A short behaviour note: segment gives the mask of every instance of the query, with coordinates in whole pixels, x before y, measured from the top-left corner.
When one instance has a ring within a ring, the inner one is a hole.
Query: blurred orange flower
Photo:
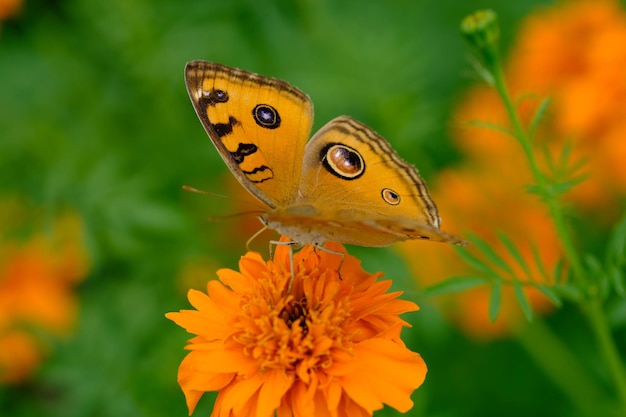
[[[515,173],[523,161],[518,155],[507,164],[500,163],[500,169],[489,165],[452,169],[442,172],[435,182],[433,196],[444,216],[446,230],[471,231],[490,245],[491,249],[507,262],[516,277],[523,281],[528,281],[527,275],[500,240],[498,234],[503,233],[513,242],[529,266],[533,281],[543,284],[552,284],[534,260],[536,255],[547,272],[554,269],[561,255],[560,245],[549,215],[536,197],[524,193],[522,175],[518,179]],[[480,287],[468,291],[440,298],[446,313],[463,330],[470,335],[481,339],[507,335],[524,316],[510,286],[503,288],[501,310],[497,320],[492,323],[489,318],[489,287]],[[406,257],[409,266],[423,288],[454,276],[470,276],[476,273],[464,263],[451,246],[438,245],[427,242],[411,241],[397,246]],[[541,313],[549,311],[553,306],[540,292],[530,287],[523,289],[534,312]],[[466,249],[475,256],[484,259],[475,245],[469,245]]]
[[[46,347],[36,335],[42,332],[58,335],[64,334],[72,329],[76,316],[76,301],[73,289],[77,283],[85,277],[89,267],[87,255],[82,240],[82,224],[75,214],[67,214],[59,217],[54,223],[51,233],[27,231],[21,230],[36,228],[33,224],[23,224],[29,222],[24,214],[25,206],[13,201],[4,201],[1,210],[3,239],[0,245],[0,383],[16,383],[25,379],[35,370],[42,359]],[[17,233],[27,233],[25,238],[16,238]]]
[[[564,196],[600,226],[623,214],[619,202],[626,193],[626,106],[626,14],[618,2],[611,0],[566,1],[539,11],[523,22],[506,67],[506,76],[512,96],[518,100],[518,109],[524,122],[528,123],[543,97],[550,97],[552,102],[534,140],[557,159],[566,142],[573,143],[572,162],[587,159],[583,171],[590,177]],[[517,265],[496,235],[502,231],[517,247],[528,264],[536,265],[534,251],[547,271],[552,271],[561,255],[560,244],[546,209],[535,196],[526,193],[526,187],[533,182],[521,149],[515,140],[499,130],[469,126],[470,121],[487,122],[509,128],[505,111],[495,89],[479,86],[471,89],[462,99],[453,118],[452,135],[458,147],[466,156],[464,164],[445,171],[433,182],[433,195],[448,230],[472,231],[483,239],[502,257]],[[507,334],[523,315],[512,294],[503,293],[501,315],[494,324],[488,318],[488,290],[480,288],[444,299],[450,316],[471,334],[483,337]],[[417,263],[414,255],[408,256],[413,271],[425,286],[452,276],[472,275],[451,248],[414,242],[402,246],[403,253],[419,252],[429,262]],[[529,289],[526,294],[535,312],[546,312],[551,304],[540,294]],[[531,276],[535,282],[550,284],[549,279],[535,266]],[[517,266],[516,275],[525,280],[527,275]],[[547,162],[543,156],[537,154],[545,170]],[[477,248],[468,248],[476,254]]]
[[[603,216],[596,216],[597,220],[609,221],[622,213],[614,205],[626,192],[626,172],[622,156],[626,154],[626,146],[621,138],[626,135],[626,77],[623,70],[626,66],[626,13],[616,0],[588,0],[565,2],[532,15],[523,24],[512,49],[506,72],[513,97],[532,96],[534,100],[525,100],[522,110],[527,119],[539,98],[550,97],[552,101],[547,118],[544,119],[537,137],[552,149],[560,149],[567,140],[574,144],[574,159],[583,157],[589,161],[584,169],[590,174],[588,179],[569,193],[567,197],[579,207],[592,213],[601,211]],[[468,100],[480,105],[477,97],[490,102],[475,114],[476,119],[481,120],[493,113],[504,114],[495,91],[480,88],[469,93]],[[482,140],[475,137],[491,134],[474,130],[471,137],[459,138],[465,144]],[[477,153],[490,151],[473,143]]]
[[[22,6],[23,0],[0,0],[0,21],[5,20],[16,15],[20,10]]]
[[[425,379],[426,367],[420,355],[407,349],[400,339],[400,330],[407,325],[398,315],[418,309],[414,303],[397,299],[399,292],[387,293],[392,281],[377,281],[381,274],[369,274],[362,270],[357,259],[347,254],[342,256],[306,246],[293,257],[293,279],[291,275],[289,247],[279,245],[273,261],[264,261],[258,253],[250,252],[242,257],[239,266],[241,272],[223,269],[217,272],[219,280],[208,281],[207,294],[193,290],[189,291],[189,301],[196,308],[166,315],[195,336],[186,348],[191,351],[180,365],[178,378],[191,414],[204,392],[219,391],[212,416],[369,416],[385,403],[405,413],[412,407],[411,394]],[[329,244],[329,250],[345,252],[339,244]]]

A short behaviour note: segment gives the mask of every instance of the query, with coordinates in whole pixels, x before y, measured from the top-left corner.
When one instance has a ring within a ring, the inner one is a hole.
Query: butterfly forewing
[[[304,150],[311,128],[313,113],[311,102],[305,94],[285,82],[217,64],[201,61],[194,61],[187,64],[185,72],[187,89],[197,114],[208,134],[229,168],[246,189],[270,207],[280,207],[292,203],[296,199]]]

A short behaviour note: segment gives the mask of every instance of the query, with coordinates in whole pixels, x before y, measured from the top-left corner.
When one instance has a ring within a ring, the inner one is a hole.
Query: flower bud
[[[462,20],[460,28],[463,35],[473,48],[474,52],[486,68],[491,71],[498,58],[498,48],[497,46],[500,34],[497,16],[494,11],[488,9],[475,12]]]

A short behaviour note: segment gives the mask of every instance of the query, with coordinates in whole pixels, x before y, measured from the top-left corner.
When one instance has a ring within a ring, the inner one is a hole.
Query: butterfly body
[[[379,219],[346,213],[326,213],[316,210],[311,206],[294,205],[283,209],[270,209],[260,217],[263,224],[285,236],[289,236],[291,240],[300,244],[312,244],[320,247],[326,242],[331,241],[362,246],[375,247],[384,247],[399,241],[415,239],[429,239],[428,235],[433,233],[433,228],[410,219],[405,218]],[[442,234],[441,240],[449,239],[451,243],[463,243],[458,238],[438,232]]]
[[[323,245],[327,240],[363,246],[387,246],[395,242],[412,239],[427,239],[458,244],[465,243],[460,239],[440,231],[440,218],[424,182],[414,167],[401,159],[388,142],[367,126],[347,116],[341,116],[330,121],[308,140],[313,120],[313,106],[307,95],[286,82],[214,63],[194,61],[187,64],[185,72],[187,90],[200,120],[221,156],[240,183],[268,207],[260,218],[265,225],[301,244]]]

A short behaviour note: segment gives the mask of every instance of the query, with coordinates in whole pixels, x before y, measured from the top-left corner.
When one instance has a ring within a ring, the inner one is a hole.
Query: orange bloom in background
[[[589,178],[565,194],[565,198],[584,211],[586,218],[601,227],[612,222],[624,212],[620,201],[626,193],[626,71],[626,14],[618,2],[610,0],[560,2],[556,6],[542,9],[526,19],[509,54],[506,76],[513,98],[518,100],[518,109],[524,122],[528,124],[542,98],[550,97],[552,101],[533,141],[558,156],[566,142],[573,143],[572,162],[585,158],[588,162],[578,174],[587,173]],[[482,121],[508,127],[505,110],[495,90],[482,85],[469,90],[460,102],[453,118],[451,137],[466,156],[464,164],[444,171],[430,185],[447,230],[475,233],[514,268],[515,275],[524,280],[526,276],[496,236],[501,231],[513,242],[532,269],[532,280],[549,285],[552,281],[536,265],[533,246],[548,275],[553,271],[562,253],[560,245],[546,208],[535,195],[528,194],[526,189],[533,181],[519,144],[512,138],[497,130],[470,126],[470,121]],[[501,314],[495,324],[488,321],[489,288],[480,288],[442,298],[447,314],[468,334],[484,338],[508,334],[519,320],[525,319],[509,286],[503,294]],[[410,241],[400,247],[421,285],[428,286],[453,276],[469,276],[477,274],[450,248]],[[534,311],[540,313],[551,310],[551,303],[536,290],[525,290],[527,297]],[[547,164],[542,155],[537,155],[545,171]],[[415,253],[428,262],[415,261]],[[469,245],[468,250],[477,255],[479,251]]]
[[[535,260],[534,250],[545,270],[551,274],[562,254],[560,244],[547,209],[537,196],[526,193],[533,180],[520,145],[511,137],[498,130],[467,125],[469,121],[483,121],[507,127],[506,114],[496,94],[488,87],[477,87],[472,90],[457,109],[452,133],[458,147],[466,156],[465,164],[442,171],[431,184],[432,196],[438,207],[446,230],[454,230],[458,233],[471,232],[483,239],[513,270],[516,277],[523,281],[528,281],[527,275],[497,236],[504,233],[515,245],[530,268],[533,281],[548,285],[552,283],[542,272]],[[482,339],[507,336],[521,320],[526,320],[510,286],[503,286],[500,314],[494,323],[489,318],[490,287],[484,286],[457,294],[439,297],[445,312],[467,335]],[[460,258],[452,247],[420,242],[408,242],[398,246],[406,256],[410,267],[423,288],[456,276],[477,276],[476,272]],[[534,312],[541,314],[552,310],[552,303],[537,290],[527,287],[524,292]],[[473,244],[465,248],[480,259],[486,259]],[[523,106],[523,117],[531,113]]]
[[[0,208],[0,215],[4,238],[0,243],[0,383],[17,383],[26,379],[38,367],[47,348],[37,335],[43,332],[57,336],[65,334],[72,330],[76,316],[77,301],[73,289],[86,275],[89,267],[87,255],[82,240],[82,224],[76,215],[68,214],[59,217],[53,224],[50,233],[29,230],[26,238],[13,238],[16,233],[23,233],[23,229],[37,229],[25,213],[29,211],[22,205],[13,201],[5,201]]]
[[[526,274],[500,240],[498,234],[503,233],[513,242],[529,266],[534,282],[550,285],[553,279],[544,276],[534,259],[533,247],[546,270],[552,273],[561,255],[560,245],[547,211],[536,197],[525,193],[523,185],[514,174],[518,168],[513,160],[508,171],[503,168],[496,173],[489,165],[482,170],[476,167],[443,171],[434,184],[433,198],[438,204],[446,230],[453,230],[461,233],[471,231],[490,245],[491,249],[509,264],[516,277],[523,281],[528,281]],[[483,339],[508,335],[520,320],[526,320],[511,287],[503,287],[501,310],[497,320],[492,323],[489,318],[489,306],[490,288],[485,286],[460,293],[437,297],[448,317],[470,336]],[[411,241],[397,246],[405,256],[409,267],[423,288],[455,276],[475,276],[480,275],[463,261],[451,246],[418,241]],[[524,292],[534,312],[542,314],[552,309],[552,303],[536,289],[525,288]],[[484,260],[477,247],[470,244],[466,249],[475,256]]]
[[[0,21],[5,20],[16,15],[20,10],[22,6],[23,0],[0,0]]]
[[[512,87],[517,94],[530,93],[553,97],[553,108],[539,137],[543,140],[552,140],[559,146],[565,141],[572,141],[578,156],[589,158],[586,170],[590,175],[589,179],[573,190],[568,197],[580,207],[593,212],[602,212],[596,219],[609,221],[622,214],[620,209],[614,209],[610,214],[606,210],[617,202],[626,192],[626,172],[622,157],[626,152],[623,139],[626,135],[626,77],[623,72],[626,67],[626,13],[618,2],[613,0],[574,1],[561,7],[550,8],[528,19],[519,36],[518,44],[512,51],[508,72]]]
[[[511,50],[507,74],[510,83],[516,94],[535,94],[554,97],[554,111],[552,117],[555,130],[559,137],[584,142],[595,142],[598,135],[602,135],[604,130],[621,121],[626,111],[621,104],[626,94],[626,83],[623,72],[626,59],[626,15],[617,0],[587,0],[565,2],[530,16],[523,25],[517,38],[516,46]]]
[[[258,253],[250,252],[241,258],[238,271],[222,269],[217,272],[219,280],[209,281],[206,293],[190,289],[188,298],[196,310],[183,310],[177,313],[168,313],[167,317],[195,335],[187,347],[190,351],[181,364],[178,377],[191,414],[204,392],[219,391],[212,416],[369,416],[386,404],[404,413],[412,407],[411,393],[423,383],[427,369],[421,356],[407,349],[400,338],[401,329],[409,324],[400,318],[399,314],[419,309],[414,303],[397,299],[401,292],[387,293],[392,281],[377,281],[381,274],[369,274],[362,270],[357,259],[347,254],[343,256],[306,247],[293,256],[293,280],[290,271],[290,254],[287,246],[278,246],[273,261],[264,261]],[[339,244],[328,244],[329,250],[345,252]]]
[[[513,97],[532,96],[533,100],[524,100],[521,110],[527,121],[542,98],[550,97],[552,102],[535,138],[558,152],[566,141],[574,144],[574,160],[584,158],[589,161],[584,170],[590,177],[566,196],[579,207],[590,212],[603,213],[595,218],[603,222],[613,220],[622,213],[615,205],[626,193],[626,172],[622,156],[626,155],[626,108],[623,104],[626,100],[626,13],[618,1],[612,0],[567,1],[533,14],[523,23],[515,44],[509,54],[506,74]],[[470,92],[465,100],[480,105],[482,99],[489,103],[474,115],[476,120],[492,120],[495,113],[504,116],[502,106],[494,91],[480,87]],[[458,137],[462,147],[471,142],[483,143],[482,136],[493,135],[482,129],[473,129]],[[490,151],[474,144],[477,153]],[[612,206],[613,212],[607,212]]]

